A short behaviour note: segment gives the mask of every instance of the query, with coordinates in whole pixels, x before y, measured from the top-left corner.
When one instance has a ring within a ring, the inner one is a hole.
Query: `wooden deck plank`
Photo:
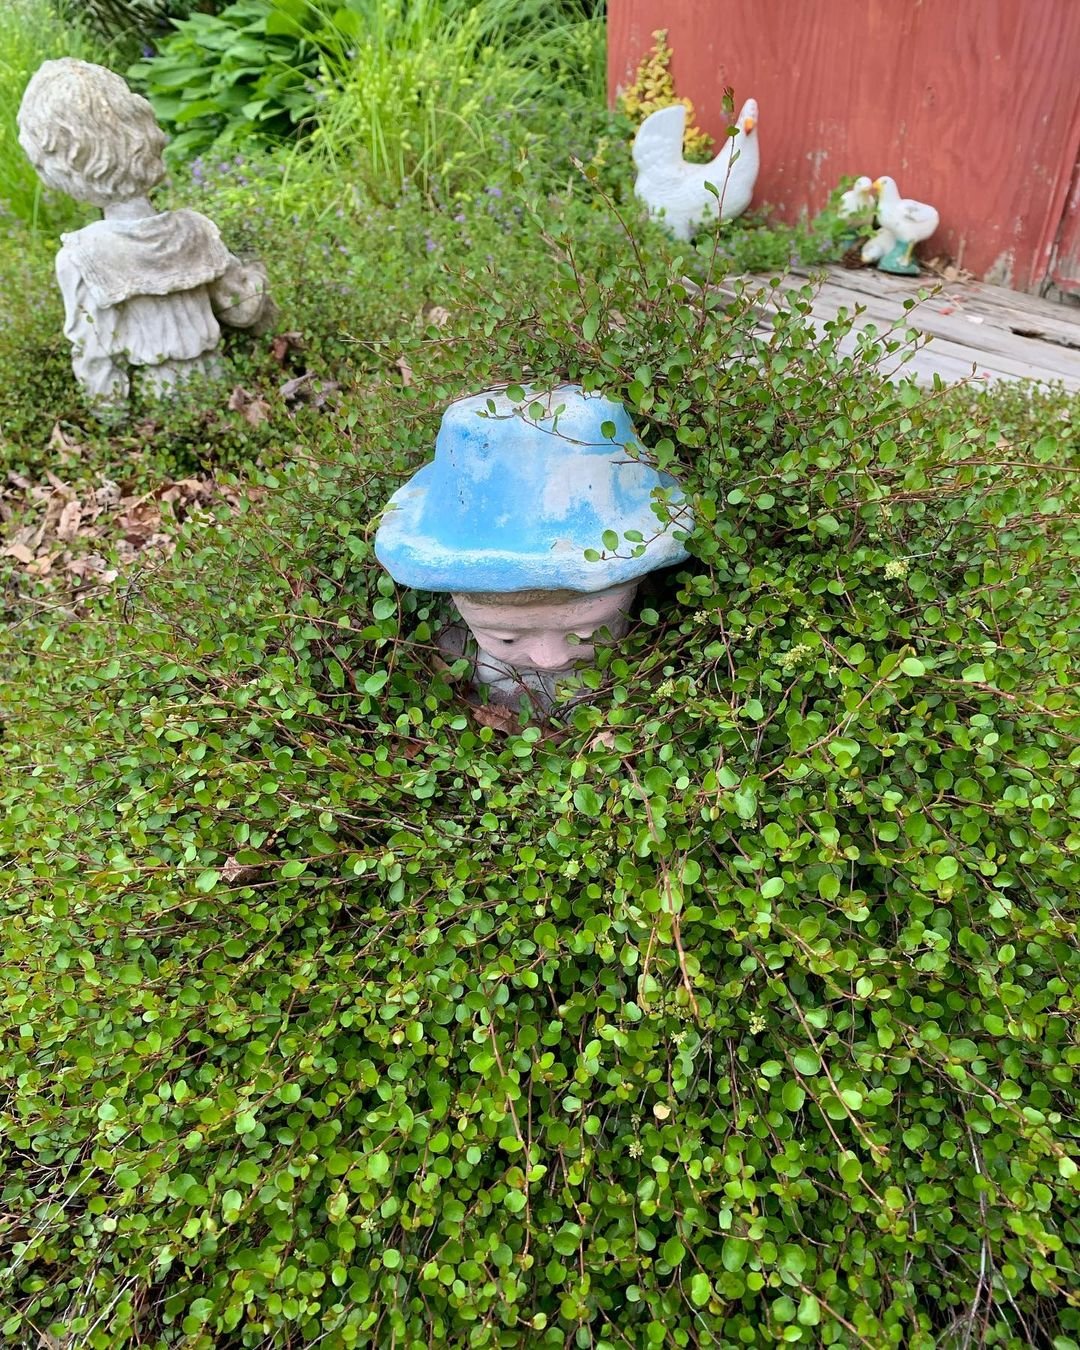
[[[906,311],[904,301],[918,298],[919,289],[929,289],[925,278],[900,278],[868,269],[829,268],[824,274],[796,270],[781,284],[780,293],[804,287],[810,280],[816,287],[812,318],[818,326],[859,308],[855,331],[842,341],[841,351],[855,351],[858,331],[873,327],[880,336],[890,329],[914,329],[931,339],[902,367],[891,357],[882,363],[897,379],[906,376],[928,384],[937,376],[949,383],[965,380],[977,385],[1020,380],[1062,384],[1072,392],[1080,391],[1080,310],[1055,304],[982,283],[955,282]],[[776,294],[762,283],[762,316],[767,330],[769,313],[777,308]],[[730,284],[720,288],[731,293]]]
[[[931,275],[918,278],[899,277],[872,269],[847,269],[832,265],[825,273],[827,282],[868,295],[896,301],[901,307],[905,299],[917,299],[920,291],[938,291],[928,303],[952,306],[959,313],[976,315],[1007,331],[1021,330],[1037,332],[1051,342],[1080,350],[1080,307],[1055,303],[987,283],[970,281],[941,282]],[[810,269],[797,269],[791,275],[802,280],[822,275]]]
[[[1002,332],[989,325],[971,325],[975,332],[969,332],[967,325],[948,316],[941,316],[923,307],[907,313],[872,297],[861,297],[857,303],[866,306],[856,321],[859,329],[873,325],[882,333],[898,320],[905,327],[931,336],[930,348],[943,354],[962,356],[981,369],[994,369],[1013,378],[1060,380],[1069,388],[1080,389],[1080,351],[1072,352],[1055,345]],[[826,285],[814,301],[814,316],[833,318],[842,310],[855,313],[851,294]]]

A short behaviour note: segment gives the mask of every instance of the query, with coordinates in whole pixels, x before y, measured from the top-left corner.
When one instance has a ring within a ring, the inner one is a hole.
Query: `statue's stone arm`
[[[233,255],[226,270],[210,287],[210,299],[215,314],[220,322],[232,327],[265,329],[274,316],[275,308],[268,291],[266,267],[259,261],[244,263]]]

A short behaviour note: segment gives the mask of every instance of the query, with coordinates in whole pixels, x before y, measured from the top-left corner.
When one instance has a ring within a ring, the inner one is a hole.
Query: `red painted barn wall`
[[[1078,161],[1057,240],[1055,244],[1050,272],[1050,279],[1063,290],[1080,294],[1080,161]]]
[[[948,254],[977,275],[1022,289],[1035,289],[1047,275],[1063,226],[1067,198],[1080,153],[1080,0],[741,0],[608,0],[608,67],[610,96],[630,81],[657,28],[667,28],[677,91],[693,100],[700,125],[714,134],[723,132],[722,92],[733,85],[736,105],[751,95],[759,101],[762,166],[754,204],[769,203],[787,220],[820,208],[842,174],[892,175],[903,193],[936,205],[943,224],[923,249]]]

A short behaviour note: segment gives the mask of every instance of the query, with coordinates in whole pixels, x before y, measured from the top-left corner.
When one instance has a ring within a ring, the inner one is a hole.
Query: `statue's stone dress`
[[[120,403],[128,396],[132,376],[157,393],[195,374],[215,374],[221,322],[233,327],[250,327],[262,317],[267,303],[265,270],[258,264],[246,265],[228,251],[212,221],[192,210],[177,210],[130,218],[100,220],[63,237],[55,268],[65,304],[65,334],[73,346],[73,371],[89,396],[107,403]]]

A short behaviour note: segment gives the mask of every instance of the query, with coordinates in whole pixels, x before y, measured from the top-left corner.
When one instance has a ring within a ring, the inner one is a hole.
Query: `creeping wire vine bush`
[[[3,1055],[4,1336],[13,1344],[41,1334],[94,1346],[411,1346],[1071,1345],[1078,1335],[1077,896],[1076,490],[1066,463],[1073,406],[1061,396],[987,398],[881,380],[911,347],[901,330],[841,353],[848,320],[811,329],[808,292],[790,292],[762,344],[752,290],[726,297],[679,282],[681,261],[619,240],[581,246],[545,222],[558,273],[544,284],[481,265],[454,280],[447,324],[398,334],[413,382],[369,381],[258,479],[267,493],[234,519],[185,525],[178,558],[145,580],[132,611],[115,602],[51,637],[24,618],[20,661],[35,673],[20,703],[5,697]],[[574,379],[627,399],[653,459],[678,477],[697,515],[687,565],[646,585],[633,633],[580,674],[581,694],[547,724],[485,725],[433,648],[444,602],[395,588],[373,559],[370,523],[392,489],[428,455],[443,403],[497,374],[512,381]],[[386,304],[375,278],[356,306]]]

